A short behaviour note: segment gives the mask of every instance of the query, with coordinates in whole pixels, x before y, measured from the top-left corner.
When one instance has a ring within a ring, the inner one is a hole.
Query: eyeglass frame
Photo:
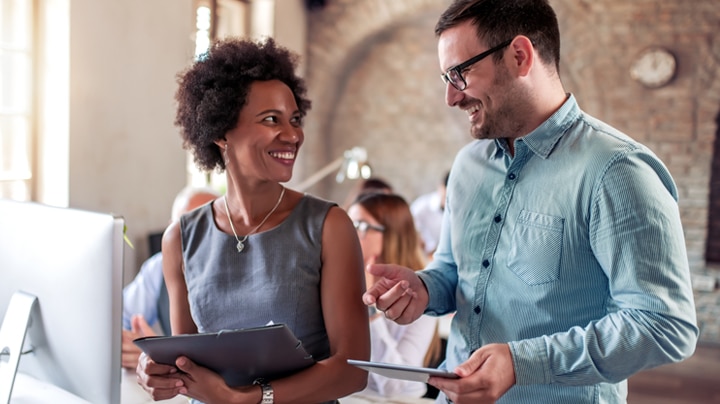
[[[357,221],[353,220],[352,223],[356,230],[364,235],[370,230],[374,230],[381,233],[384,233],[385,227],[381,225],[373,225],[366,221],[362,220]]]
[[[512,43],[513,39],[510,39],[471,58],[461,63],[450,68],[440,75],[445,85],[450,84],[459,91],[464,91],[467,87],[467,83],[465,78],[462,73],[465,70],[472,65],[477,63],[488,56],[508,46]],[[450,76],[451,72],[454,72],[459,78],[462,83],[462,88],[460,88],[456,82],[452,80]]]

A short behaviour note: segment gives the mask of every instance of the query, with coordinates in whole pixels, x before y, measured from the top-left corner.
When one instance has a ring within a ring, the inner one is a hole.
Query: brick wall
[[[692,271],[706,272],[705,254],[708,246],[720,246],[717,239],[708,242],[709,186],[720,99],[720,4],[717,0],[598,0],[594,1],[552,0],[561,24],[561,75],[567,90],[574,93],[583,109],[647,145],[665,162],[675,179],[680,193],[680,208]],[[433,27],[449,0],[327,0],[325,8],[310,12],[308,24],[307,77],[313,108],[306,125],[306,146],[296,173],[301,178],[341,155],[343,150],[353,146],[366,146],[375,172],[392,183],[408,200],[434,189],[459,148],[469,141],[467,118],[460,112],[444,105],[444,86],[440,80]],[[678,59],[678,73],[670,85],[654,90],[645,89],[630,78],[629,69],[634,57],[650,45],[661,45],[670,49]],[[329,178],[312,189],[313,193],[342,202],[352,184],[336,184]]]

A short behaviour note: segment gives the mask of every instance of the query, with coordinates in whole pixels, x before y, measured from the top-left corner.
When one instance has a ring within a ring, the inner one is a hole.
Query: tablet
[[[394,364],[378,362],[373,362],[348,359],[347,363],[377,374],[382,375],[386,377],[426,383],[430,376],[455,379],[459,378],[458,374],[434,368],[418,367],[406,365]]]
[[[199,365],[206,367],[221,375],[230,387],[249,385],[258,378],[272,380],[290,375],[313,365],[315,361],[313,357],[305,351],[301,343],[284,323],[262,327],[222,331],[215,333],[191,334],[162,337],[147,337],[134,340],[134,343],[156,362],[173,366],[178,356],[186,356]]]

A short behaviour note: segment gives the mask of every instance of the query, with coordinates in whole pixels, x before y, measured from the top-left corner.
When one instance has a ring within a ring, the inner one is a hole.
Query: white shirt
[[[408,325],[400,325],[388,319],[381,315],[370,322],[371,349],[371,361],[416,366],[423,366],[423,360],[433,340],[437,325],[437,318],[423,315],[419,319]],[[370,372],[367,387],[361,394],[378,395],[384,397],[422,397],[426,391],[426,385],[423,383],[390,378]]]
[[[443,211],[441,204],[441,195],[436,191],[422,195],[413,201],[410,208],[415,221],[415,225],[423,241],[425,254],[431,254],[436,249],[438,242],[442,223]]]

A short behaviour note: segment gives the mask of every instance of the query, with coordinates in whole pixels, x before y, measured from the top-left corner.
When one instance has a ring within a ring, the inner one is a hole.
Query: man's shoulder
[[[130,293],[136,293],[136,291],[145,287],[149,287],[152,289],[159,289],[160,286],[163,280],[162,263],[162,256],[160,251],[147,259],[142,265],[139,272],[137,274],[129,284],[125,286],[124,291]]]
[[[153,265],[161,265],[162,261],[162,253],[163,252],[159,251],[148,258],[145,262],[145,263]]]
[[[162,252],[157,252],[146,260],[142,264],[140,272],[147,276],[151,274],[162,273]]]

